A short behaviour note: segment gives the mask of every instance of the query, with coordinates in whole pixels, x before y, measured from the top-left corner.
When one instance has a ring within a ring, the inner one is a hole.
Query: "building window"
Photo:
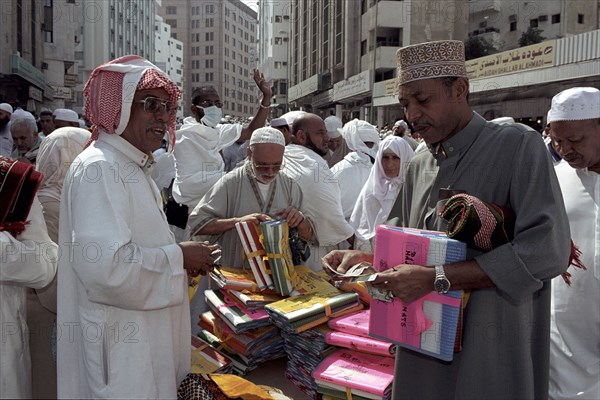
[[[367,54],[367,40],[363,40],[362,42],[361,40],[361,56],[363,56]]]
[[[274,44],[277,45],[282,45],[283,43],[283,41],[281,37],[275,37],[274,40]]]
[[[210,45],[212,46],[205,46],[205,54],[208,55],[212,55],[214,52],[214,46]]]
[[[551,20],[552,24],[560,23],[561,18],[560,14],[554,14],[553,16],[552,14]]]
[[[209,73],[205,73],[205,81],[208,82],[212,82],[213,80],[213,76],[215,75],[211,72]]]
[[[206,32],[205,35],[205,40],[208,41],[213,41],[214,39],[214,32]]]
[[[538,20],[537,18],[535,19],[531,19],[530,22],[530,27],[537,28],[538,26]]]
[[[215,8],[214,4],[208,4],[210,5],[206,5],[205,8],[206,14],[213,14],[215,12]]]
[[[228,30],[229,30],[229,21],[225,21],[225,29]]]
[[[584,24],[584,15],[582,14],[578,14],[577,19],[577,23],[580,24]]]
[[[275,16],[274,18],[274,22],[282,22],[282,16]]]
[[[214,63],[213,59],[206,59],[205,62],[205,68],[212,68],[214,67]]]
[[[173,28],[177,28],[177,20],[175,19],[166,19],[165,22]]]
[[[226,48],[224,50],[224,54],[227,58],[229,55],[229,50],[230,49]]]
[[[43,31],[44,42],[47,43],[53,43],[53,31],[49,31],[45,30],[46,31]]]
[[[510,25],[510,31],[516,31],[517,29],[517,22],[511,22]]]
[[[225,34],[225,38],[224,39],[225,43],[229,43],[229,35]]]
[[[167,6],[166,9],[166,14],[169,15],[173,15],[177,14],[177,7],[175,6]]]
[[[214,19],[212,18],[207,18],[206,21],[205,26],[208,27],[214,27]]]

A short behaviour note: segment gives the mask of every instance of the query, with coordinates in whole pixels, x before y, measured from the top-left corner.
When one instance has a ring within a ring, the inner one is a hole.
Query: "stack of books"
[[[205,290],[205,296],[207,303],[213,312],[218,316],[236,333],[242,333],[266,326],[273,324],[264,309],[258,309],[250,310],[245,308],[233,300],[228,292],[222,289],[218,290],[210,290]]]
[[[394,375],[394,359],[392,358],[363,353],[347,349],[340,349],[327,357],[316,369],[313,373],[318,393],[342,399],[348,398],[381,399],[391,399],[392,386]]]
[[[196,336],[192,335],[191,339],[192,351],[191,373],[199,374],[220,373],[231,373],[233,367],[231,359],[207,342]]]
[[[446,361],[452,361],[456,345],[459,350],[461,328],[459,324],[462,313],[462,290],[454,290],[442,295],[433,292],[407,305],[397,298],[390,302],[374,299],[371,303],[369,334],[380,339],[393,342],[403,347]],[[401,264],[413,264],[427,266],[441,265],[466,260],[466,244],[446,237],[446,233],[380,225],[376,229],[374,266],[377,271],[383,271]]]

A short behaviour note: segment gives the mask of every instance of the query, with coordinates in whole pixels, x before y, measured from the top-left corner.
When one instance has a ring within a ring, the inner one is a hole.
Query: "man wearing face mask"
[[[183,126],[177,132],[177,140],[174,152],[176,175],[173,185],[173,197],[178,203],[188,205],[190,212],[214,184],[220,178],[225,174],[225,164],[220,152],[225,148],[237,142],[244,142],[249,139],[253,131],[265,125],[272,94],[271,88],[259,70],[253,70],[253,78],[263,95],[258,111],[248,126],[244,128],[239,124],[219,124],[222,117],[222,103],[216,90],[211,87],[203,87],[195,89],[192,95],[191,117],[185,118]]]
[[[242,258],[242,245],[235,228],[235,223],[244,221],[263,222],[277,217],[287,220],[289,228],[297,228],[299,236],[307,241],[313,237],[312,224],[300,210],[303,204],[303,194],[298,184],[288,176],[279,173],[282,167],[285,147],[285,140],[282,133],[272,127],[263,127],[254,131],[250,140],[244,165],[235,169],[218,180],[203,198],[190,215],[189,225],[193,235],[208,235],[211,242],[217,241],[223,244],[221,261],[223,265],[240,267],[245,263],[248,268],[247,261]]]

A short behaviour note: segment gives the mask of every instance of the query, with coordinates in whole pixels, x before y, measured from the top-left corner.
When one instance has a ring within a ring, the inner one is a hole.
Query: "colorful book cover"
[[[275,220],[269,221],[261,222],[260,226],[263,234],[263,242],[268,260],[276,291],[285,296],[289,295],[295,285],[297,278],[292,260],[291,252],[289,244],[289,234],[288,225],[285,220]]]
[[[242,222],[241,224],[244,230],[251,249],[255,252],[254,259],[267,288],[274,289],[274,285],[272,279],[268,262],[266,255],[266,251],[261,240],[260,226],[256,224],[248,222]]]
[[[396,345],[392,343],[387,342],[370,337],[361,336],[343,332],[335,331],[331,331],[326,334],[326,343],[331,345],[345,348],[367,353],[390,357],[394,357],[396,352]]]
[[[245,291],[231,290],[227,290],[233,300],[240,304],[244,307],[250,310],[261,309],[267,304],[284,299],[282,296],[276,293],[266,291],[255,293]]]
[[[257,248],[251,234],[249,235],[247,228],[248,224],[247,222],[235,223],[236,229],[245,254],[247,258],[255,280],[260,290],[267,289],[268,285],[261,268],[263,261],[262,257],[263,257],[265,253],[263,247]]]
[[[341,349],[324,359],[313,373],[313,376],[317,384],[326,383],[337,385],[343,388],[348,388],[352,391],[364,392],[381,397],[385,397],[389,396],[394,376],[394,359],[389,357],[384,357],[355,351],[346,349]]]
[[[366,337],[369,336],[369,329],[370,309],[366,309],[350,314],[332,319],[328,321],[328,325],[331,329],[352,334]]]
[[[211,272],[210,275],[213,281],[221,288],[231,290],[254,292],[259,292],[260,290],[256,281],[254,274],[251,270],[226,266],[221,266],[219,269],[219,273],[215,271]]]
[[[236,333],[240,333],[270,324],[269,317],[267,313],[262,309],[250,310],[244,308],[231,299],[228,293],[221,290],[210,290],[204,292],[208,304],[214,312],[218,314]]]
[[[198,337],[192,335],[191,340],[192,350],[191,354],[192,358],[190,372],[198,374],[219,373],[228,373],[231,369],[231,361],[229,358],[218,351],[212,346]]]
[[[451,361],[453,357],[459,319],[461,312],[462,291],[455,290],[443,295],[432,292],[420,299],[409,304],[405,304],[399,298],[389,302],[372,300],[369,329],[370,335],[446,361]],[[414,264],[428,266],[445,264],[466,260],[466,244],[449,238],[444,233],[414,229],[379,225],[376,229],[374,264],[375,270],[382,271],[400,264]]]

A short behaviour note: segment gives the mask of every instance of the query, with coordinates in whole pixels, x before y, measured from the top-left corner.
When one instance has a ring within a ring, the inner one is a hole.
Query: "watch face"
[[[447,293],[450,287],[450,284],[448,280],[443,278],[441,278],[435,280],[434,285],[436,292],[440,294],[445,293]]]

